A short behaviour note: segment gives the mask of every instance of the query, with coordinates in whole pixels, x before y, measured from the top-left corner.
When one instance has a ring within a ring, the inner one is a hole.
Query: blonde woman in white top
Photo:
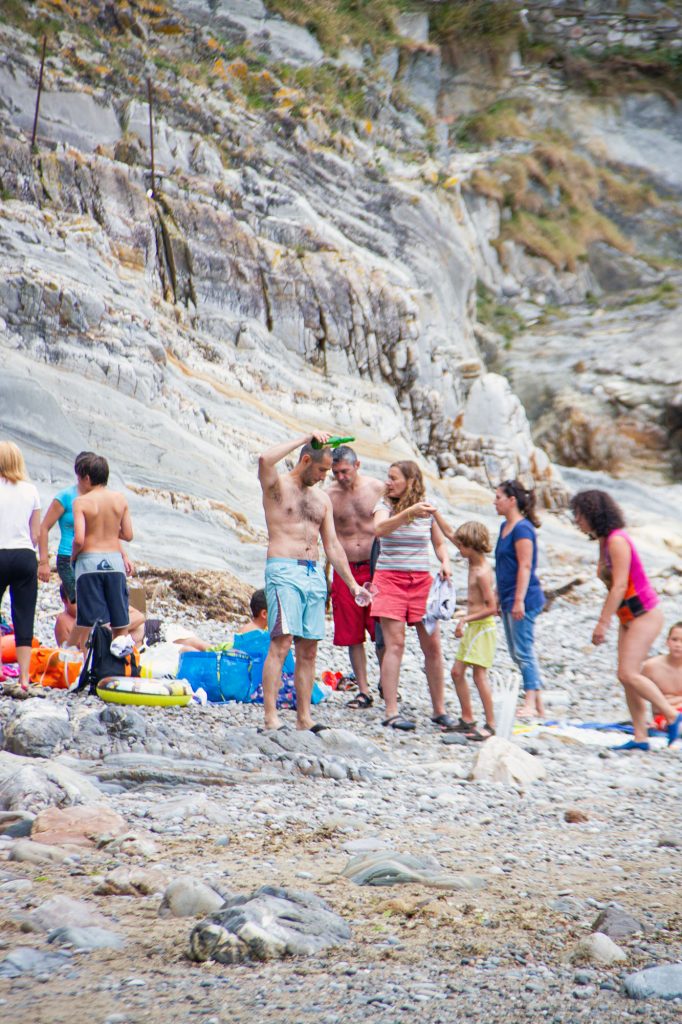
[[[24,460],[20,450],[13,442],[0,442],[0,602],[9,586],[18,665],[20,669],[20,686],[28,688],[30,662],[37,594],[37,568],[36,547],[38,542],[40,523],[40,499],[36,488],[28,479]]]

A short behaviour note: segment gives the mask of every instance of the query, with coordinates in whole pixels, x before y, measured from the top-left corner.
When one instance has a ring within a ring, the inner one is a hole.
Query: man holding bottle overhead
[[[332,454],[328,443],[336,440],[323,431],[307,435],[272,447],[260,455],[258,475],[263,494],[263,503],[269,540],[265,576],[269,631],[271,635],[270,649],[263,670],[265,729],[276,729],[280,725],[276,709],[276,697],[281,679],[282,665],[294,638],[296,653],[295,684],[297,699],[297,729],[319,731],[322,727],[313,725],[310,709],[318,641],[324,637],[325,625],[326,580],[323,566],[318,559],[318,543],[321,538],[327,559],[345,582],[354,597],[363,590],[353,578],[346,555],[336,535],[331,502],[328,495],[315,485],[323,481],[332,466]],[[276,465],[299,446],[303,446],[295,469],[279,475]]]

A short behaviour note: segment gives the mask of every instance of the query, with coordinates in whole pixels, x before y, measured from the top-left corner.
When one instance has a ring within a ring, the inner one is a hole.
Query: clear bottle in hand
[[[356,604],[361,607],[368,607],[377,593],[377,588],[371,583],[362,586],[354,599]]]

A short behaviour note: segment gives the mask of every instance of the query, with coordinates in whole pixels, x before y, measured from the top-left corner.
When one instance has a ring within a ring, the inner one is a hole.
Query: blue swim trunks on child
[[[265,585],[268,613],[268,628],[272,637],[286,635],[313,640],[322,640],[325,634],[325,607],[327,595],[327,581],[320,562],[277,557],[267,558],[265,573]]]
[[[128,591],[124,565],[120,552],[83,552],[77,557],[75,565],[77,611],[77,626],[93,626],[97,620],[110,624],[112,628],[120,628],[129,625],[129,614]]]

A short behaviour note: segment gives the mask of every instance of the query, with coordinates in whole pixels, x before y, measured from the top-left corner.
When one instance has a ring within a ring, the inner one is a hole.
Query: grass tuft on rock
[[[614,222],[600,207],[608,205],[612,209],[632,213],[656,202],[654,189],[638,181],[633,182],[609,169],[600,167],[574,150],[566,139],[556,136],[538,141],[531,151],[499,158],[488,167],[474,170],[465,187],[500,203],[503,209],[501,232],[497,244],[511,238],[532,254],[546,259],[557,269],[574,271],[579,261],[586,258],[589,244],[602,240],[622,252],[632,252],[632,246]]]
[[[313,34],[327,53],[335,56],[343,46],[359,48],[366,44],[371,46],[374,52],[378,53],[400,40],[395,27],[395,19],[402,11],[415,7],[407,0],[267,0],[267,7],[288,21],[305,28]]]
[[[502,70],[510,53],[519,46],[524,33],[519,11],[519,5],[512,0],[450,0],[430,6],[429,13],[431,39],[437,43],[457,61],[458,56],[474,53],[486,59],[493,70]]]

